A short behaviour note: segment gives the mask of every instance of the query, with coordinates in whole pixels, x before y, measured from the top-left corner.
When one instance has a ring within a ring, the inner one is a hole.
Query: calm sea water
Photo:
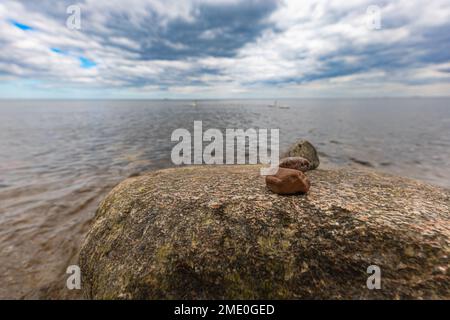
[[[69,297],[72,293],[63,290],[65,266],[76,261],[79,244],[88,228],[98,202],[115,184],[132,174],[172,166],[169,153],[175,144],[170,141],[172,131],[178,128],[185,128],[192,132],[194,120],[202,120],[204,131],[208,128],[280,128],[280,145],[282,150],[300,138],[310,140],[317,148],[325,165],[374,167],[373,169],[418,179],[450,188],[450,99],[411,99],[307,100],[280,100],[275,108],[272,101],[243,100],[199,101],[195,105],[190,101],[0,101],[0,272],[3,276],[0,297]]]

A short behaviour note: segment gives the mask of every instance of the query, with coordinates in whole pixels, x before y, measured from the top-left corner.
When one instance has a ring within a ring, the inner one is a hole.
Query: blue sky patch
[[[79,57],[79,58],[81,65],[82,68],[88,69],[96,66],[97,64],[93,61],[87,58],[82,56],[83,57]]]
[[[65,54],[65,51],[64,51],[59,48],[54,47],[50,48],[51,51],[58,54]]]
[[[14,20],[10,20],[10,23],[16,27],[22,30],[27,31],[34,30],[34,28],[30,26],[19,22]]]

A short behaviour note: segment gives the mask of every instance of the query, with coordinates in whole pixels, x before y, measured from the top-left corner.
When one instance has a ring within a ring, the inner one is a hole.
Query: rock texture
[[[282,168],[278,168],[277,173],[273,175],[266,176],[266,184],[269,189],[273,192],[280,194],[285,194],[306,193],[310,187],[310,183],[308,178],[301,171],[294,169]]]
[[[87,298],[102,299],[116,298],[152,299],[181,298],[205,299],[226,298],[346,299],[401,298],[450,298],[449,250],[450,242],[450,191],[411,180],[364,171],[332,170],[318,170],[306,172],[313,184],[307,195],[279,196],[266,189],[263,177],[259,176],[259,166],[197,166],[163,170],[128,179],[113,189],[100,205],[93,224],[80,253],[83,291]],[[381,267],[381,290],[370,290],[366,288],[367,269],[371,264]]]
[[[299,140],[299,141],[290,147],[287,152],[283,154],[283,157],[302,157],[306,159],[310,162],[310,166],[307,170],[312,170],[316,169],[319,165],[320,163],[319,159],[318,154],[314,146],[309,142],[305,140]]]
[[[312,167],[310,161],[302,157],[286,157],[288,158],[281,159],[279,165],[280,168],[286,168],[298,170],[304,172],[308,171]]]

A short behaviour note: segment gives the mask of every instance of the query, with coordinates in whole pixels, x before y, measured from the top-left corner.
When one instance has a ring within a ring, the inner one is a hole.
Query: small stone
[[[320,163],[318,155],[316,150],[314,146],[309,142],[305,140],[300,140],[295,144],[291,147],[285,155],[285,157],[302,157],[308,160],[311,164],[309,170],[313,170],[317,168],[318,167]]]
[[[310,184],[309,179],[305,176],[303,172],[293,169],[279,168],[276,174],[271,176],[266,176],[266,184],[269,189],[273,192],[279,194],[286,194],[305,193],[309,190]]]
[[[311,165],[310,161],[302,157],[288,157],[281,160],[280,161],[279,167],[282,168],[288,168],[298,170],[304,172],[310,170],[311,166]]]

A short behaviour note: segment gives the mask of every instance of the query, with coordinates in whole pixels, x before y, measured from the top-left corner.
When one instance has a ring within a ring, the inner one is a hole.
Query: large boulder
[[[84,242],[80,255],[80,265],[82,272],[82,287],[87,298],[102,299],[216,299],[259,298],[306,299],[437,298],[450,299],[449,253],[450,239],[450,191],[407,179],[370,172],[350,170],[316,170],[305,173],[311,181],[311,190],[305,195],[281,196],[266,190],[263,177],[259,176],[259,166],[195,166],[163,170],[128,179],[113,189],[100,205],[91,229]],[[367,286],[367,267],[375,265],[381,269],[381,289],[369,290]]]

